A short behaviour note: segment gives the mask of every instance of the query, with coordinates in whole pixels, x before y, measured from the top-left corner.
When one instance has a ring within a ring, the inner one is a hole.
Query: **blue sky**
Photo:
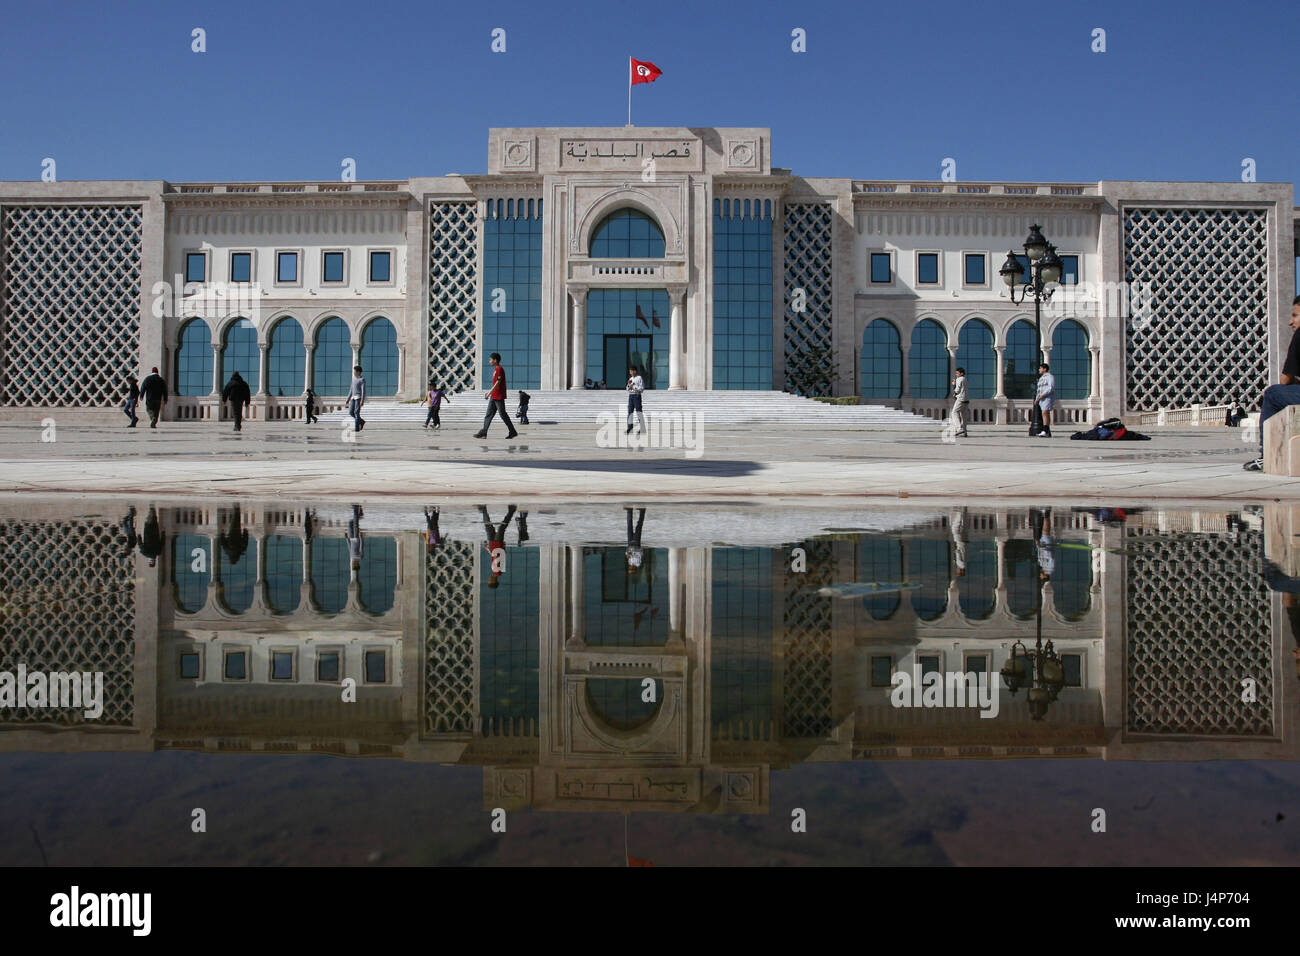
[[[954,158],[958,180],[1240,180],[1242,158],[1254,158],[1259,181],[1300,181],[1300,6],[1289,0],[1231,2],[963,3],[772,2],[714,3],[320,2],[23,2],[4,0],[0,52],[5,105],[0,131],[0,180],[39,180],[44,157],[56,159],[58,179],[338,179],[343,158],[354,158],[361,179],[485,172],[489,126],[622,125],[626,118],[626,55],[654,61],[665,75],[633,92],[636,125],[765,126],[772,128],[774,164],[807,176],[938,179],[944,158]],[[206,29],[207,53],[191,52],[191,30]],[[491,52],[491,30],[506,29],[506,53]],[[1106,53],[1091,53],[1092,30],[1106,29]],[[790,50],[794,28],[806,30],[807,53]]]

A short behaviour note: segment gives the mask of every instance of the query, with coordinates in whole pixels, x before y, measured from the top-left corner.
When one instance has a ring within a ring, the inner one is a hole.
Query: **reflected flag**
[[[639,303],[635,310],[636,317],[647,329],[650,328],[650,324],[644,315]],[[658,324],[656,320],[656,325]]]
[[[655,328],[661,328],[661,324],[656,310],[652,306],[652,323]]]

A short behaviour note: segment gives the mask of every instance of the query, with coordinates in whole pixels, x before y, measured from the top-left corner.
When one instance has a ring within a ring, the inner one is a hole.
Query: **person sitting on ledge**
[[[1243,465],[1245,471],[1263,472],[1264,461],[1264,422],[1289,405],[1300,405],[1300,294],[1293,301],[1289,323],[1293,335],[1287,351],[1280,378],[1280,383],[1266,387],[1262,397],[1258,430],[1260,442],[1259,456]]]

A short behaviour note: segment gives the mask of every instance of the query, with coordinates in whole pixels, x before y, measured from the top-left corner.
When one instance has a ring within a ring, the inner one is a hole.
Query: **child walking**
[[[435,382],[430,380],[425,401],[428,406],[428,411],[423,428],[428,428],[431,422],[435,430],[440,429],[440,417],[439,413],[441,403],[445,398],[450,404],[450,399],[444,389],[438,388]]]

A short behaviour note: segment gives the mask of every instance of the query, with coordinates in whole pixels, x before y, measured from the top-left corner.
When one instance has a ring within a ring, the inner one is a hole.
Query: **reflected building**
[[[814,533],[785,545],[703,542],[699,523],[652,512],[645,544],[617,519],[577,537],[563,510],[533,533],[513,508],[498,525],[468,509],[445,513],[432,539],[403,517],[249,503],[156,508],[155,568],[120,515],[72,516],[68,505],[4,518],[11,546],[3,600],[3,669],[103,670],[107,700],[101,720],[50,710],[0,710],[0,748],[7,750],[189,750],[377,756],[483,767],[486,808],[767,812],[771,772],[805,761],[1041,757],[1162,760],[1295,759],[1297,678],[1284,599],[1266,584],[1265,537],[1273,551],[1295,516],[1148,512],[1109,524],[1086,512],[911,512],[895,531]],[[1043,714],[1002,685],[997,716],[983,719],[977,707],[894,707],[890,698],[895,672],[999,674],[1016,647],[1031,648],[1050,640],[1062,668],[1061,685]],[[878,581],[865,596],[828,596],[825,589]]]

